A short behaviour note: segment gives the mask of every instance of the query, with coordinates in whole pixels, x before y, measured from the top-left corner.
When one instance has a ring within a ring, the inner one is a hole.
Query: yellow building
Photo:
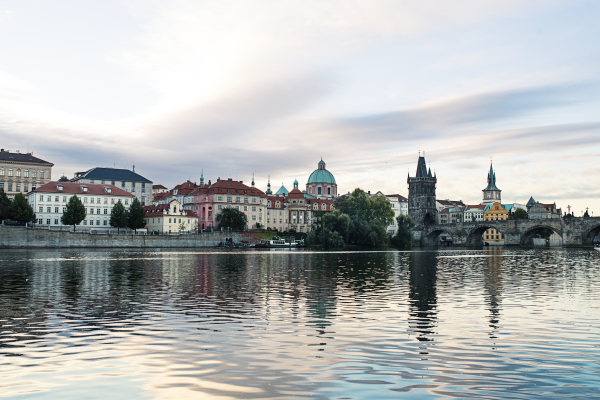
[[[497,202],[493,202],[495,203],[488,204],[483,212],[484,216],[484,221],[507,220],[509,215],[509,211],[505,209],[503,205]],[[501,233],[494,229],[488,229],[484,234],[483,239],[485,244],[490,245],[504,245],[504,239]]]

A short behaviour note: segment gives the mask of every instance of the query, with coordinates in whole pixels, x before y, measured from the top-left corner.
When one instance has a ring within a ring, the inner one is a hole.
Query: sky
[[[54,163],[53,178],[97,167],[135,168],[144,177],[170,188],[189,179],[198,183],[202,167],[205,179],[232,178],[249,183],[254,172],[257,186],[265,191],[269,175],[275,190],[298,179],[302,188],[322,157],[337,180],[339,193],[360,189],[407,195],[406,176],[414,175],[420,151],[438,176],[437,197],[479,204],[492,159],[504,203],[526,203],[529,197],[581,214],[586,207],[600,216],[600,23],[599,1],[400,1],[307,0],[299,1],[104,0],[0,1],[0,148],[33,152],[35,156]]]

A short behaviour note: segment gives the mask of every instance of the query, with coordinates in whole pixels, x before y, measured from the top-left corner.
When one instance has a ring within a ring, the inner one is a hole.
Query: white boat
[[[302,240],[297,241],[293,238],[281,239],[276,237],[269,240],[261,240],[254,245],[255,248],[270,248],[291,249],[300,248],[304,247],[304,241]]]

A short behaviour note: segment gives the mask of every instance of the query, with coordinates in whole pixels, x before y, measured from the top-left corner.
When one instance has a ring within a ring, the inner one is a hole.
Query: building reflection
[[[489,314],[489,326],[491,329],[488,334],[490,338],[495,339],[498,333],[500,325],[499,324],[501,313],[501,304],[503,288],[502,275],[501,267],[502,263],[504,248],[501,246],[490,246],[485,248],[485,255],[489,257],[484,257],[484,285],[486,296],[486,303]]]
[[[409,330],[415,333],[419,341],[424,342],[434,341],[433,337],[437,323],[437,295],[436,291],[437,275],[437,256],[435,252],[411,252],[409,259],[409,299],[410,303],[409,310]]]

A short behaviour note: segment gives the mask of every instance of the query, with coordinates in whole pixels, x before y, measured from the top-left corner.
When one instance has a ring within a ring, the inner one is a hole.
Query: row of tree
[[[387,227],[393,223],[395,214],[388,200],[383,196],[370,196],[357,187],[350,195],[339,197],[336,201],[336,210],[328,213],[315,211],[313,221],[314,228],[307,237],[308,244],[319,244],[326,248],[340,248],[350,244],[366,247],[384,247],[390,244],[400,247],[410,246],[412,242],[412,228],[414,224],[410,216],[399,216],[397,220],[399,229],[396,235],[391,238],[387,233]]]
[[[22,193],[17,193],[12,201],[8,197],[2,188],[0,188],[0,221],[9,220],[23,223],[30,222],[34,222],[36,218],[33,208],[31,207]]]
[[[12,201],[8,197],[2,188],[0,188],[0,221],[9,220],[23,223],[28,222],[37,222],[37,218],[35,212],[22,193],[17,193]],[[112,209],[110,219],[110,226],[118,229],[129,228],[133,230],[141,229],[146,225],[144,208],[136,197],[134,199],[128,211],[120,201],[115,204]],[[77,195],[73,195],[69,200],[61,217],[61,221],[63,225],[72,225],[74,230],[87,216],[85,207],[81,200]]]
[[[117,228],[120,234],[120,229],[127,228],[134,230],[141,229],[146,225],[145,214],[143,207],[137,198],[134,198],[128,211],[119,200],[112,208],[109,223],[111,227]],[[73,195],[68,202],[61,218],[62,225],[72,225],[75,232],[77,226],[86,218],[86,210],[84,205],[76,195]]]

